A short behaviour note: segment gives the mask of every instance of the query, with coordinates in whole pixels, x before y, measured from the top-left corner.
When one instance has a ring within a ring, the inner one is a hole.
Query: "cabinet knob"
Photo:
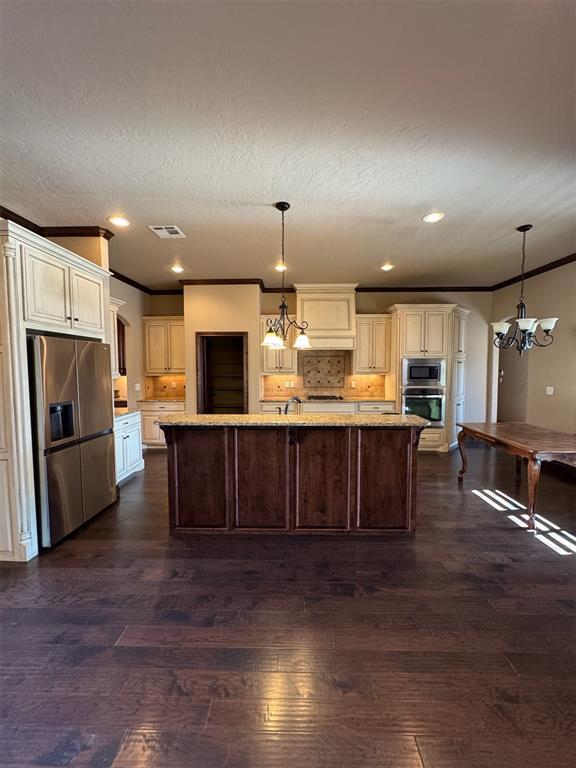
[[[72,320],[72,316],[66,316],[66,320]]]
[[[78,317],[74,317],[74,320],[75,322],[79,322],[79,318]]]

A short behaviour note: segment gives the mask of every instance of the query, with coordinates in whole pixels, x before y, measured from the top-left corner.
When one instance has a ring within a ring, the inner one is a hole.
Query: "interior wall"
[[[112,277],[110,281],[110,293],[112,297],[127,302],[120,308],[118,315],[125,321],[126,329],[126,345],[127,397],[128,407],[136,407],[136,401],[144,397],[145,366],[144,355],[144,338],[142,317],[148,312],[148,296],[143,292]],[[140,391],[136,390],[136,384],[140,384]]]
[[[179,295],[151,295],[147,296],[148,306],[148,315],[164,315],[183,316],[184,312],[184,297],[182,293]]]
[[[525,284],[525,298],[529,316],[539,318],[557,316],[559,320],[554,333],[555,341],[549,348],[543,349],[534,348],[525,354],[528,358],[527,387],[527,422],[535,425],[568,432],[576,432],[576,263],[572,263],[529,279]],[[519,283],[494,292],[492,315],[494,321],[502,320],[514,313],[520,290]],[[546,386],[554,386],[554,396],[545,395]],[[509,350],[498,354],[518,354]]]
[[[193,412],[197,410],[196,363],[196,332],[248,332],[248,379],[249,411],[255,413],[259,411],[260,386],[260,301],[261,296],[259,285],[248,285],[190,285],[184,287],[184,303],[187,391],[187,410]]]
[[[490,334],[490,324],[492,317],[492,294],[488,292],[402,292],[360,292],[356,294],[356,310],[358,314],[382,313],[394,304],[454,303],[470,310],[467,325],[466,390],[466,409],[465,418],[469,421],[487,421],[487,409],[488,353]],[[265,293],[262,299],[262,314],[272,314],[277,312],[281,294]],[[295,294],[288,294],[289,311],[296,312]]]

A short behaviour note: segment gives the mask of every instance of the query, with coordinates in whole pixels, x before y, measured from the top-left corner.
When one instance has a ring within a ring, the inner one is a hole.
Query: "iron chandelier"
[[[293,344],[294,349],[310,349],[310,341],[306,331],[308,324],[305,320],[300,324],[289,318],[285,292],[285,274],[286,270],[285,257],[285,213],[290,207],[289,202],[277,202],[273,206],[281,212],[281,262],[277,268],[282,274],[281,290],[282,294],[278,317],[266,319],[267,330],[261,345],[270,348],[282,349],[286,348],[287,337],[291,327],[300,331]]]
[[[525,224],[516,228],[522,235],[521,288],[519,302],[516,307],[517,312],[515,322],[514,333],[509,332],[511,322],[496,322],[491,324],[495,335],[494,344],[498,349],[508,349],[515,347],[520,355],[534,346],[545,347],[553,343],[554,339],[552,332],[559,318],[545,318],[540,320],[526,317],[527,309],[524,299],[525,266],[526,254],[526,233],[532,229],[532,224]],[[539,339],[536,334],[539,324],[544,334]]]

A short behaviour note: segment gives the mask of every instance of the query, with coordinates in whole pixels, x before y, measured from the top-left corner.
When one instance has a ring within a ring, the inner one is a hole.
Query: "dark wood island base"
[[[417,449],[420,433],[428,423],[416,417],[370,416],[209,416],[180,414],[158,422],[166,435],[168,458],[170,525],[172,532],[214,533],[262,533],[374,535],[413,535],[415,530],[417,459]]]

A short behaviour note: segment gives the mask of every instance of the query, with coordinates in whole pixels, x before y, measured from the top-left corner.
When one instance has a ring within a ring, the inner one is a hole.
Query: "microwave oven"
[[[402,383],[403,387],[418,386],[423,386],[444,387],[446,383],[445,368],[445,359],[440,359],[422,358],[418,359],[414,358],[404,358],[402,365]]]

